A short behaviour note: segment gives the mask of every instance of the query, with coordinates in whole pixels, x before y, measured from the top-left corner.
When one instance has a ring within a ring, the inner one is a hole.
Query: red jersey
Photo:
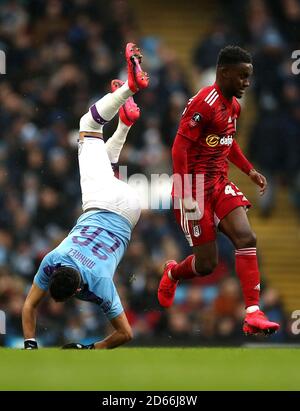
[[[217,182],[227,179],[228,165],[227,157],[246,172],[249,172],[252,166],[243,155],[238,146],[234,147],[234,151],[232,157],[242,157],[242,162],[231,160],[230,156],[230,152],[233,145],[235,146],[234,137],[236,130],[236,122],[241,110],[240,105],[234,96],[230,102],[223,96],[220,89],[216,83],[214,85],[201,89],[194,97],[190,99],[183,113],[179,126],[178,135],[183,136],[190,141],[189,147],[187,151],[187,169],[185,172],[193,175],[193,195],[195,188],[195,183],[194,179],[196,174],[204,174],[204,178],[205,190],[211,191]],[[174,173],[180,173],[184,170],[177,170],[174,163]]]

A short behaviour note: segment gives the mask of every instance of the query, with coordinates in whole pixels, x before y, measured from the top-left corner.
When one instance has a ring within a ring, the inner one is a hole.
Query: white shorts
[[[104,142],[101,138],[84,137],[84,140],[79,142],[78,154],[79,162],[82,197],[82,207],[84,212],[90,208],[98,208],[113,212],[122,216],[128,220],[133,228],[140,217],[141,209],[140,201],[137,194],[134,189],[124,182],[115,177],[106,151]]]

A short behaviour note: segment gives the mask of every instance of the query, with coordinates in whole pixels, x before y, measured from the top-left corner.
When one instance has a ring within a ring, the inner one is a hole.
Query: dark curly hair
[[[57,302],[62,302],[66,300],[75,294],[76,290],[79,288],[81,281],[80,273],[76,270],[70,267],[61,266],[55,270],[50,279],[49,287],[49,291],[52,298]]]
[[[234,46],[230,45],[222,49],[219,53],[217,61],[217,66],[220,66],[228,64],[250,63],[252,63],[252,59],[251,54],[247,51],[238,46]]]

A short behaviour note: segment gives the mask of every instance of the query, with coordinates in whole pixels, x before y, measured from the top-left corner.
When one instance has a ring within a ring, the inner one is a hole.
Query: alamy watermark
[[[180,203],[176,202],[171,203],[171,193],[173,190],[173,197],[178,198],[183,198],[188,197],[188,193],[193,194],[193,198],[202,217],[204,212],[204,194],[205,190],[204,185],[204,174],[197,174],[194,178],[190,173],[183,176],[177,174],[169,175],[165,173],[163,174],[153,174],[149,177],[143,174],[139,173],[134,174],[128,177],[127,170],[127,166],[119,166],[119,179],[126,183],[134,189],[140,199],[141,209],[162,210],[167,210],[171,208],[181,208]],[[186,212],[186,217],[192,219],[196,216],[193,211]]]
[[[2,50],[0,50],[0,74],[6,74],[6,55],[4,51]]]
[[[4,311],[0,310],[0,334],[6,334],[6,316]]]
[[[291,69],[291,70],[294,75],[298,75],[300,72],[300,50],[294,50],[292,53],[291,58],[295,60],[292,64]]]
[[[300,310],[296,310],[292,312],[291,317],[291,318],[295,320],[295,321],[292,322],[291,326],[291,330],[292,334],[297,335],[299,335],[300,333]]]

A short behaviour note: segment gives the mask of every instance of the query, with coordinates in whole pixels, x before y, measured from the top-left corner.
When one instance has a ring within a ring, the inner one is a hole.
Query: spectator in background
[[[286,150],[285,163],[286,181],[289,186],[291,199],[297,210],[300,218],[300,140],[299,136],[300,124],[300,97],[299,100],[291,102],[288,108],[286,115],[283,119],[284,138]]]
[[[234,34],[228,24],[224,20],[219,18],[220,19],[215,20],[206,36],[196,47],[194,51],[193,61],[195,70],[194,74],[195,78],[196,89],[198,90],[214,81],[215,77],[215,67],[218,55],[221,49],[230,44],[238,44],[239,40],[236,34]]]
[[[272,113],[265,113],[255,125],[251,132],[249,148],[249,156],[254,163],[259,167],[267,178],[268,182],[268,189],[265,195],[258,200],[262,216],[269,217],[275,204],[275,197],[279,178],[283,178],[284,170],[285,154],[281,144],[285,132],[282,126],[281,119],[277,117]]]

